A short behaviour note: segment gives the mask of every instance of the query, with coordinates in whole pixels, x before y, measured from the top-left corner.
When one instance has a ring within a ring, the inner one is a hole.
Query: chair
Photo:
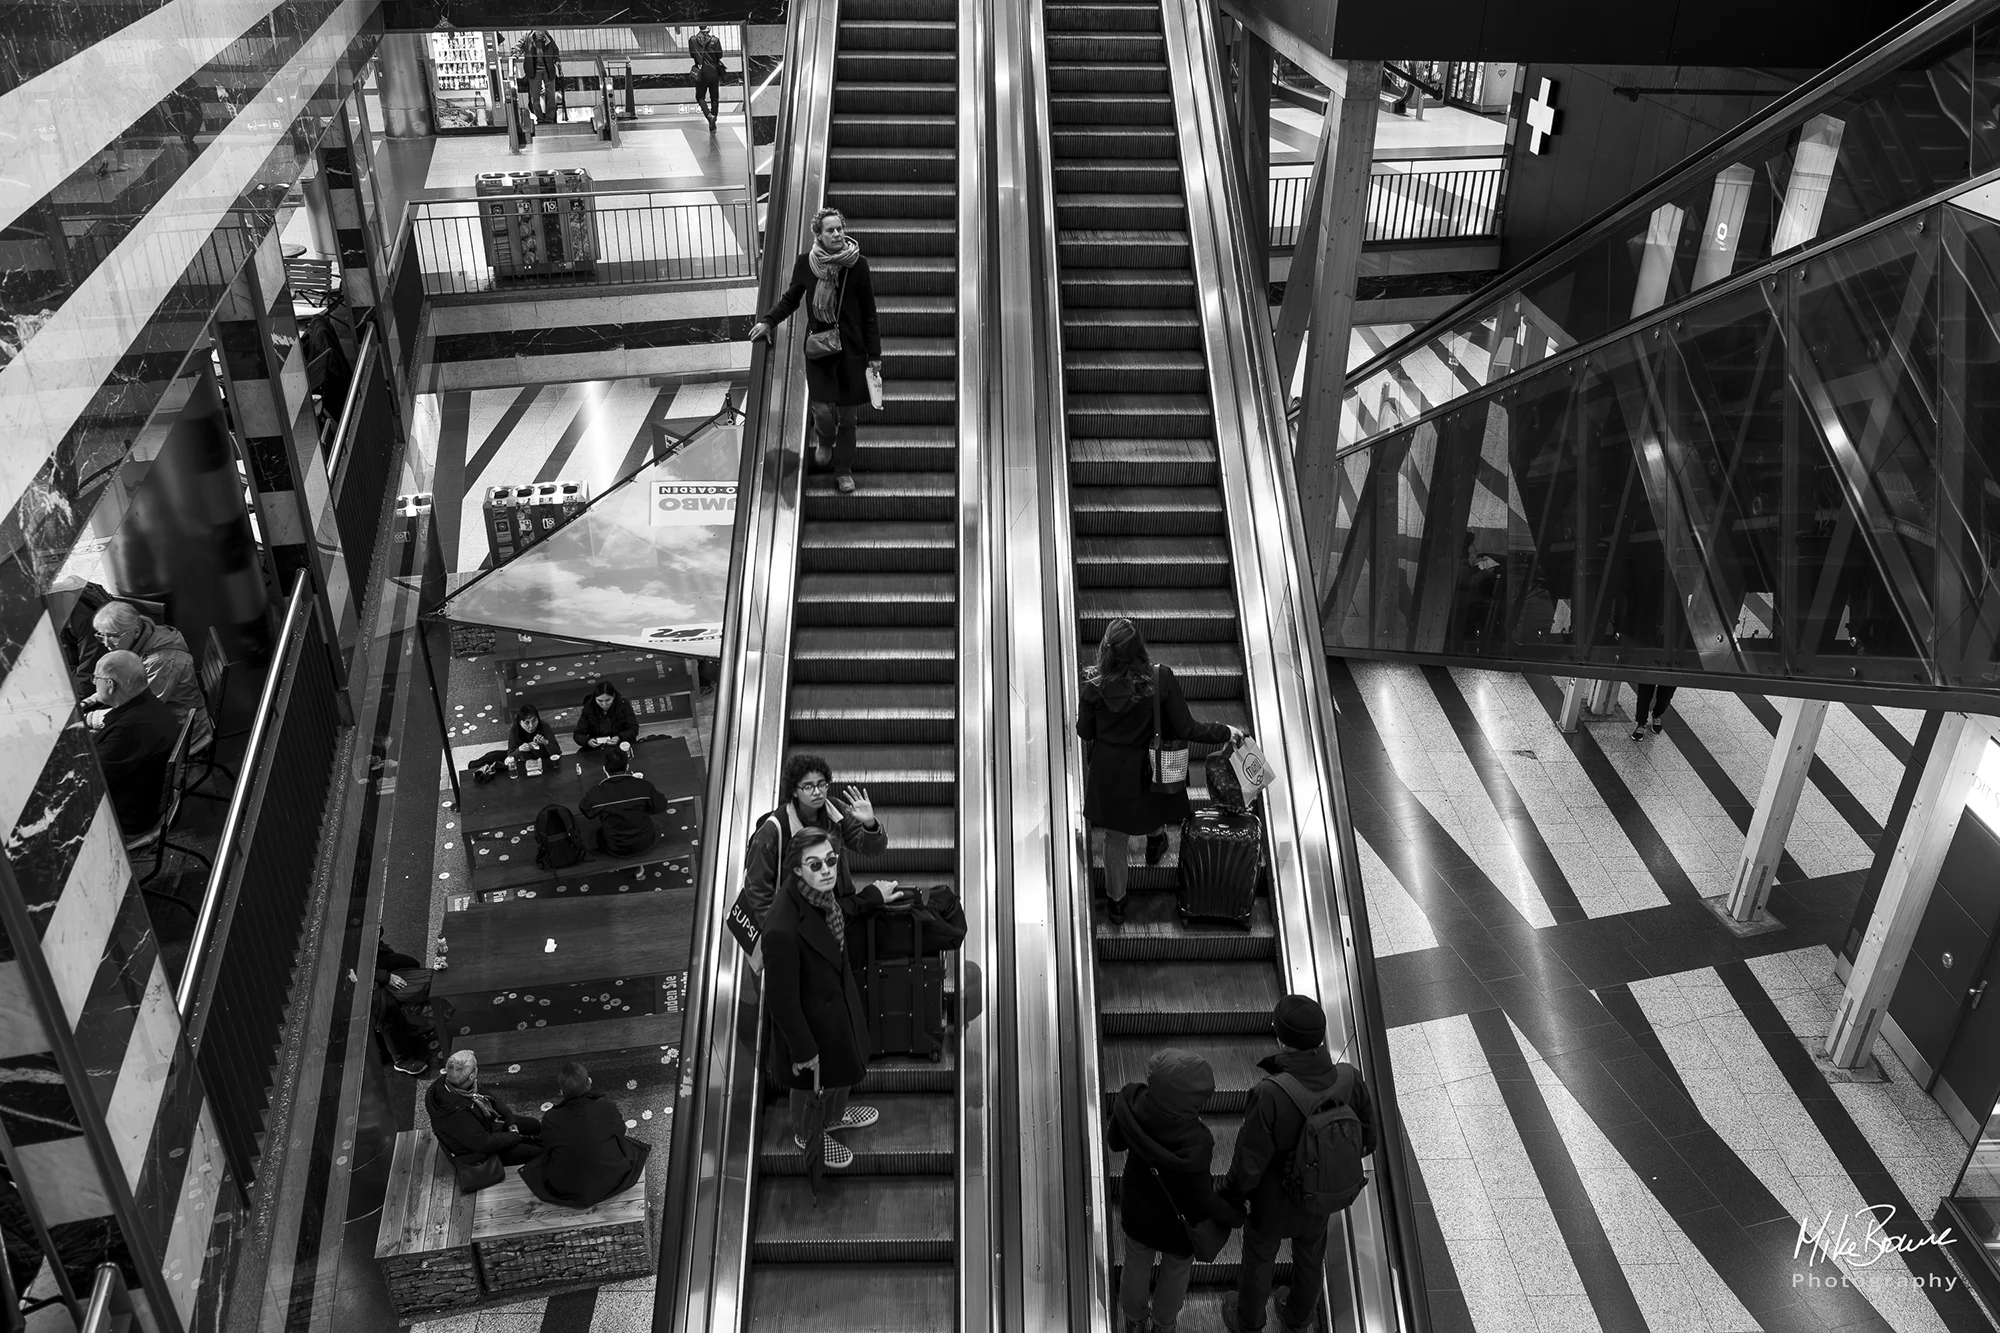
[[[172,840],[171,834],[180,812],[193,718],[192,712],[182,722],[172,750],[163,780],[156,822],[147,830],[123,838],[127,854],[151,855],[154,864],[140,880],[142,892],[194,913],[197,907],[170,894],[143,888],[163,870],[165,856],[170,850],[192,857],[211,869],[213,860],[198,850]]]
[[[202,799],[222,801],[228,798],[218,794],[197,790],[218,772],[233,785],[237,780],[236,774],[218,759],[222,741],[247,734],[247,728],[225,733],[221,729],[221,721],[227,701],[227,687],[231,665],[217,632],[212,625],[208,630],[198,672],[201,692],[212,726],[212,738],[208,749],[192,757],[192,763],[199,766],[199,773],[187,783],[187,794]]]
[[[332,260],[300,257],[286,260],[287,277],[294,298],[311,304],[323,306],[329,302],[332,286]]]

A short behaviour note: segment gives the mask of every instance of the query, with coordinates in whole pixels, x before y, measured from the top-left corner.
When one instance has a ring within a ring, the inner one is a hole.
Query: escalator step
[[[1271,1008],[1283,995],[1275,970],[1265,961],[1184,959],[1172,961],[1134,961],[1110,963],[1098,969],[1096,979],[1100,1012],[1107,1033],[1132,1034],[1181,1032],[1268,1034]]]
[[[866,423],[857,426],[858,471],[870,473],[910,472],[947,472],[955,466],[956,434],[954,427],[921,425],[891,426]]]
[[[1151,394],[1133,393],[1114,394],[1094,392],[1081,384],[1069,384],[1065,415],[1072,431],[1092,436],[1159,436],[1189,438],[1213,438],[1214,422],[1206,393],[1169,392],[1163,387]]]
[[[838,36],[840,48],[849,51],[876,51],[919,50],[955,52],[958,45],[956,21],[927,21],[908,19],[855,19],[843,14],[839,23]]]
[[[804,483],[803,512],[807,520],[858,522],[878,520],[951,521],[955,510],[955,488],[952,474],[896,473],[859,475],[860,489],[855,495],[842,495],[837,491],[834,477],[828,474],[809,474]]]
[[[1194,311],[1158,309],[1117,310],[1113,309],[1094,309],[1064,316],[1063,327],[1065,350],[1095,349],[1118,351],[1145,349],[1200,351],[1203,347],[1201,324]]]
[[[1177,161],[1162,158],[1108,159],[1057,159],[1053,169],[1055,187],[1062,194],[1086,198],[1095,193],[1136,194],[1178,192],[1181,187],[1180,170]]]
[[[1157,4],[1099,3],[1052,3],[1045,7],[1045,21],[1051,45],[1061,34],[1112,32],[1136,32],[1159,33],[1161,26],[1161,16]]]
[[[877,311],[883,330],[898,337],[922,337],[950,339],[956,336],[956,299],[949,293],[896,292],[892,294],[878,293]],[[876,275],[876,261],[870,258],[870,279]],[[955,273],[955,263],[950,268]]]
[[[1231,566],[1227,544],[1220,538],[1185,537],[1181,538],[1079,538],[1073,543],[1078,587],[1230,587]]]
[[[810,573],[798,579],[797,622],[804,626],[951,626],[954,622],[956,580],[947,574],[868,573],[827,575]]]
[[[849,1145],[855,1156],[852,1164],[836,1173],[843,1178],[865,1176],[950,1176],[955,1168],[955,1153],[951,1151],[886,1151],[861,1147],[859,1137],[842,1135],[842,1140],[854,1139]],[[757,1169],[760,1175],[779,1176],[806,1176],[804,1155],[795,1148],[783,1150],[759,1152]]]
[[[1168,160],[1178,163],[1178,138],[1171,127],[1120,125],[1072,125],[1051,130],[1051,146],[1056,165],[1060,166],[1079,158]]]
[[[753,1256],[758,1262],[789,1263],[836,1262],[946,1262],[954,1258],[955,1182],[949,1177],[860,1176],[845,1180],[840,1172],[831,1172],[817,1199],[805,1177],[762,1176],[755,1182],[756,1223],[752,1240]]]
[[[957,766],[954,747],[948,745],[930,746],[872,744],[840,744],[819,746],[815,752],[831,766],[837,791],[855,784],[884,806],[930,804],[948,805],[953,801]],[[870,1092],[877,1090],[879,1071],[872,1071],[868,1086]]]
[[[1164,95],[1171,93],[1171,79],[1162,57],[1154,60],[1060,61],[1052,59],[1047,66],[1048,87],[1052,95],[1071,93],[1151,93]]]
[[[1200,395],[1200,416],[1213,419],[1208,409],[1206,356],[1196,351],[1152,350],[1135,351],[1083,348],[1064,353],[1065,386],[1069,392],[1101,395],[1175,394]]]
[[[957,12],[956,0],[843,0],[839,16],[843,22],[858,20],[876,22],[906,21],[955,23]]]
[[[1226,520],[1219,494],[1210,488],[1129,486],[1125,487],[1077,487],[1072,490],[1075,532],[1081,537],[1117,534],[1200,535],[1226,536]],[[1233,605],[1226,610],[1233,620]]]
[[[1056,220],[1059,227],[1065,229],[1088,229],[1168,230],[1183,227],[1186,219],[1185,204],[1178,190],[1162,193],[1101,191],[1088,193],[1059,193],[1056,198]],[[1104,184],[1120,183],[1105,180]]]
[[[1061,265],[1064,271],[1177,268],[1186,270],[1191,258],[1190,243],[1186,231],[1179,229],[1156,230],[1085,227],[1058,231],[1058,247]]]
[[[799,568],[807,574],[879,571],[951,573],[955,567],[955,536],[949,524],[927,523],[896,523],[866,524],[810,522],[801,526]]]
[[[943,1063],[912,1061],[902,1065],[886,1064],[881,1059],[871,1062],[863,1089],[869,1095],[893,1093],[950,1093],[955,1091],[956,1079],[952,1053],[948,1047]],[[912,877],[910,883],[936,884],[948,882],[948,877],[930,873],[920,879]]]
[[[875,1126],[838,1133],[839,1141],[856,1153],[855,1165],[841,1170],[841,1175],[951,1175],[954,1169],[956,1130],[955,1098],[942,1094],[901,1094],[874,1096],[864,1091],[855,1095],[856,1103],[874,1106],[881,1114]],[[791,1140],[791,1126],[781,1104],[774,1102],[759,1127],[759,1170],[782,1175],[804,1175],[804,1157]]]
[[[1241,701],[1244,696],[1242,687],[1244,668],[1241,652],[1234,642],[1177,642],[1169,640],[1150,645],[1153,658],[1168,665],[1179,680],[1189,698]],[[1096,644],[1079,642],[1079,670],[1095,659]],[[1191,776],[1196,786],[1200,786],[1202,774],[1196,773]],[[1175,835],[1170,829],[1170,849]]]
[[[919,218],[952,219],[956,214],[956,185],[949,181],[888,182],[830,179],[825,192],[827,204],[852,214],[857,223],[856,233],[866,230],[866,220],[872,218],[913,219]]]
[[[1196,295],[1192,273],[1184,269],[1131,269],[1099,269],[1064,277],[1061,284],[1063,307],[1080,313],[1089,309],[1191,308],[1195,306]]]
[[[957,1326],[957,1270],[949,1264],[882,1264],[859,1268],[842,1263],[824,1264],[788,1264],[780,1268],[751,1269],[747,1285],[747,1315],[743,1327],[766,1333],[946,1333]]]
[[[876,876],[907,877],[912,884],[932,882],[930,875],[950,872],[955,868],[957,823],[954,806],[894,806],[876,802],[878,817],[889,833],[889,848],[875,854],[852,853],[852,870],[857,883]],[[872,1069],[868,1086],[875,1086]]]
[[[920,146],[902,144],[894,146],[833,146],[827,152],[828,179],[846,185],[868,182],[902,183],[921,182],[954,182],[956,177],[956,150],[949,146]]]
[[[956,1259],[955,1240],[948,1238],[902,1237],[861,1229],[855,1233],[822,1239],[791,1241],[753,1240],[750,1246],[751,1262],[760,1265],[819,1264],[950,1263]],[[804,1189],[808,1184],[805,1177],[771,1176],[765,1182],[774,1186],[795,1181]],[[898,1177],[880,1176],[860,1178],[845,1187],[852,1190],[861,1180],[892,1181]],[[939,1227],[948,1232],[952,1226],[948,1218]],[[760,1220],[768,1203],[759,1200]]]
[[[956,366],[956,345],[952,337],[885,337],[882,341],[884,384],[923,381],[952,384]]]
[[[874,625],[856,628],[803,628],[795,635],[792,658],[793,679],[801,683],[855,683],[878,682],[949,684],[955,680],[955,636],[952,626],[932,629],[899,628],[890,634]]]
[[[860,240],[865,254],[870,256],[871,272],[877,262],[876,257],[894,255],[915,258],[920,257],[936,259],[952,264],[953,283],[955,284],[956,227],[954,218],[920,217],[857,217],[847,229]]]
[[[956,76],[955,40],[953,46],[940,50],[921,49],[903,50],[866,49],[855,51],[842,50],[836,55],[835,88],[870,83],[932,84],[953,82]]]
[[[954,737],[955,691],[949,686],[891,684],[800,685],[793,688],[788,705],[792,741],[803,746],[818,741],[905,741],[938,744],[950,742]]]
[[[1139,484],[1213,488],[1219,480],[1218,457],[1214,438],[1094,438],[1071,435],[1069,442],[1070,477],[1073,486],[1126,486]]]
[[[878,316],[882,303],[888,298],[920,295],[950,297],[956,288],[956,260],[941,257],[887,254],[870,256],[870,275],[878,300]]]
[[[1052,31],[1045,42],[1050,62],[1150,62],[1163,64],[1166,58],[1164,37],[1156,31],[1130,32],[1057,33]],[[1052,15],[1064,7],[1051,7],[1048,12]]]
[[[956,82],[917,82],[837,80],[835,85],[832,110],[836,114],[879,114],[928,115],[949,118],[953,113],[957,91]]]
[[[1201,1034],[1191,1034],[1172,1043],[1202,1056],[1212,1067],[1217,1090],[1205,1108],[1216,1113],[1242,1110],[1249,1089],[1267,1075],[1256,1063],[1276,1051],[1275,1040],[1268,1036],[1268,1023],[1261,1039]],[[1147,1062],[1162,1043],[1154,1037],[1107,1037],[1100,1043],[1100,1071],[1104,1091],[1114,1092],[1129,1082],[1144,1081]]]
[[[1048,99],[1051,125],[1089,125],[1110,124],[1171,126],[1173,122],[1173,106],[1170,98],[1164,95],[1132,94],[1051,94]]]

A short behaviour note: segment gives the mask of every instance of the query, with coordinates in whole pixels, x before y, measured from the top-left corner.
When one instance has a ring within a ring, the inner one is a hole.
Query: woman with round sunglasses
[[[834,1132],[869,1127],[879,1119],[877,1108],[848,1104],[849,1090],[863,1078],[873,1049],[852,957],[859,922],[902,894],[891,886],[872,885],[858,894],[839,891],[846,861],[832,835],[821,828],[806,828],[790,837],[782,857],[779,889],[763,926],[764,995],[789,1096],[793,1141],[802,1152],[807,1147],[801,1135],[810,1092],[816,1088],[827,1094],[825,1164],[836,1169],[852,1164],[853,1152],[830,1137]]]

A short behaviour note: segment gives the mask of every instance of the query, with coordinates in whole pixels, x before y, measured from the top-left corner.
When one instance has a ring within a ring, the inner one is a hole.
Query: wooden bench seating
[[[375,1254],[398,1317],[406,1320],[542,1290],[640,1278],[651,1274],[656,1257],[648,1223],[645,1178],[625,1192],[590,1209],[576,1210],[543,1203],[527,1189],[516,1168],[507,1168],[504,1181],[470,1196],[459,1194],[454,1168],[427,1127],[397,1134]]]

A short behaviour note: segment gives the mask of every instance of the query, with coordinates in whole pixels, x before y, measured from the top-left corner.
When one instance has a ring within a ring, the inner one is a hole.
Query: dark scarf
[[[860,258],[860,248],[852,236],[843,237],[843,247],[831,253],[825,252],[816,239],[808,252],[809,263],[817,281],[812,298],[812,313],[821,323],[834,324],[838,322],[841,277]]]
[[[801,877],[799,881],[800,890],[805,900],[824,914],[837,946],[845,953],[844,935],[844,915],[837,900],[835,891],[816,891],[808,886]]]

